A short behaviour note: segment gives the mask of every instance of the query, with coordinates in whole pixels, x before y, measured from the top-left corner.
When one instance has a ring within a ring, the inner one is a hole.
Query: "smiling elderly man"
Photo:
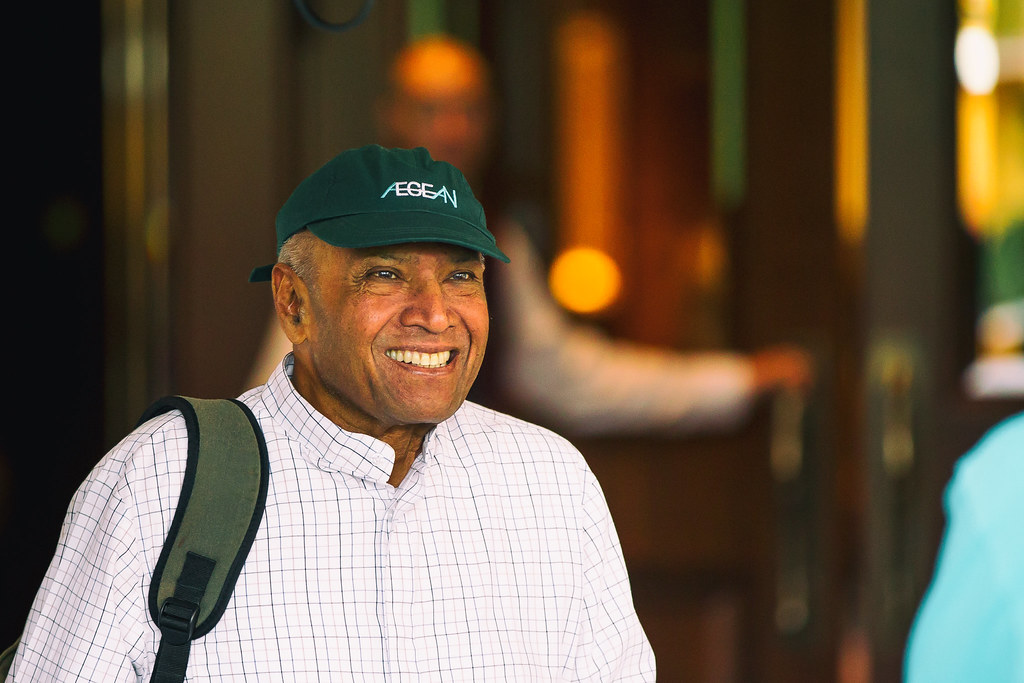
[[[483,211],[460,172],[425,151],[368,147],[342,153],[301,183],[277,215],[278,263],[253,270],[252,281],[270,281],[278,319],[294,348],[265,385],[241,395],[266,436],[271,469],[265,514],[226,611],[216,627],[191,645],[187,681],[654,681],[654,656],[635,613],[620,545],[600,487],[578,451],[554,433],[464,400],[484,359],[489,318],[483,285],[484,255],[507,261],[486,227]],[[187,437],[182,415],[174,411],[146,422],[111,451],[92,472],[73,499],[55,557],[34,603],[12,671],[12,681],[139,681],[150,677],[160,636],[147,611],[146,597],[184,475]]]

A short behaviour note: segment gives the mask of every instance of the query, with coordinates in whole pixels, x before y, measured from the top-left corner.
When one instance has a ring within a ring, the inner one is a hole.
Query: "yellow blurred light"
[[[482,90],[487,80],[486,68],[483,62],[461,45],[444,36],[439,35],[422,39],[417,48],[404,53],[392,67],[391,78],[405,90],[417,97],[430,100],[442,96],[449,96]]]
[[[723,280],[728,257],[721,231],[710,225],[701,227],[696,246],[695,270],[698,284],[706,290],[714,287]]]
[[[615,261],[603,251],[590,247],[575,247],[565,251],[556,258],[549,273],[549,286],[553,295],[560,304],[569,310],[578,313],[593,313],[605,309],[615,301],[621,288],[621,277],[619,268]]]
[[[835,153],[834,157],[836,185],[834,205],[839,235],[847,246],[856,247],[862,244],[867,220],[869,199],[868,192],[868,80],[866,0],[839,0],[837,4],[835,118]]]
[[[958,78],[963,88],[971,94],[981,95],[991,93],[999,79],[1000,61],[998,45],[994,36],[986,27],[975,25],[966,25],[958,33],[955,45],[954,60]]]
[[[585,244],[614,252],[622,215],[621,196],[623,157],[623,112],[627,75],[624,39],[616,23],[601,13],[594,11],[581,11],[573,14],[558,28],[555,43],[555,104],[556,181],[558,185],[558,223],[562,246]]]
[[[973,95],[963,92],[958,97],[957,117],[958,137],[957,149],[958,159],[958,198],[962,215],[967,228],[972,235],[979,236],[985,232],[985,226],[989,225],[998,202],[997,195],[997,105],[992,97]]]

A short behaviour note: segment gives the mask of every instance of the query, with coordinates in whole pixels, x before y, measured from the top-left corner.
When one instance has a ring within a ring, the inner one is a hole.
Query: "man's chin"
[[[403,422],[410,425],[424,425],[435,426],[448,419],[457,412],[457,406],[455,409],[440,411],[422,411],[414,414],[410,414]]]
[[[416,424],[435,425],[445,421],[453,415],[463,403],[465,398],[456,402],[443,405],[429,406],[418,405],[415,409],[401,412],[401,422],[405,424]]]

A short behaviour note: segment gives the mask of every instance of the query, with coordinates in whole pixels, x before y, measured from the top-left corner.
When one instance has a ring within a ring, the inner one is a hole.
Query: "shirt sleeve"
[[[509,319],[507,326],[510,331],[502,357],[501,379],[513,399],[547,417],[554,426],[587,436],[614,433],[644,433],[652,430],[672,434],[725,430],[734,427],[749,415],[754,394],[754,371],[750,360],[739,354],[724,352],[685,353],[613,338],[592,327],[575,322],[560,309],[547,291],[539,258],[522,229],[511,223],[502,226],[502,244],[512,261],[501,268],[500,309]]]
[[[135,435],[127,438],[98,464],[75,493],[62,526],[57,549],[34,600],[9,677],[12,683],[27,681],[102,681],[106,682],[137,681],[146,665],[141,663],[155,656],[155,630],[148,612],[147,592],[154,541],[144,542],[142,531],[150,525],[154,539],[164,533],[166,501],[155,499],[140,506],[135,495],[142,486],[141,476],[162,482],[152,490],[170,488],[166,464],[170,458],[156,458],[153,436]]]
[[[583,535],[584,623],[577,636],[574,681],[655,681],[655,657],[635,611],[628,577],[619,540],[603,494],[596,479],[590,477],[583,500],[584,522]]]
[[[1024,419],[990,435],[959,463],[944,498],[948,523],[938,556],[935,574],[912,626],[905,656],[905,680],[909,683],[977,680],[992,681],[1024,681],[1024,601],[1019,593],[1024,577],[1024,550],[1019,542],[1019,525],[1022,513],[1020,487],[1024,470],[1020,457],[1024,452]]]

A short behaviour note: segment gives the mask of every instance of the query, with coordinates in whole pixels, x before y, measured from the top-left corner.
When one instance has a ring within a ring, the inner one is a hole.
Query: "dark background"
[[[81,479],[109,445],[103,443],[103,234],[102,230],[100,12],[98,2],[12,4],[8,10],[8,36],[18,48],[16,58],[8,62],[6,106],[11,154],[7,161],[5,285],[9,316],[5,325],[7,377],[0,457],[0,618],[0,643],[4,647],[19,634],[35,591],[51,557],[70,498]]]

